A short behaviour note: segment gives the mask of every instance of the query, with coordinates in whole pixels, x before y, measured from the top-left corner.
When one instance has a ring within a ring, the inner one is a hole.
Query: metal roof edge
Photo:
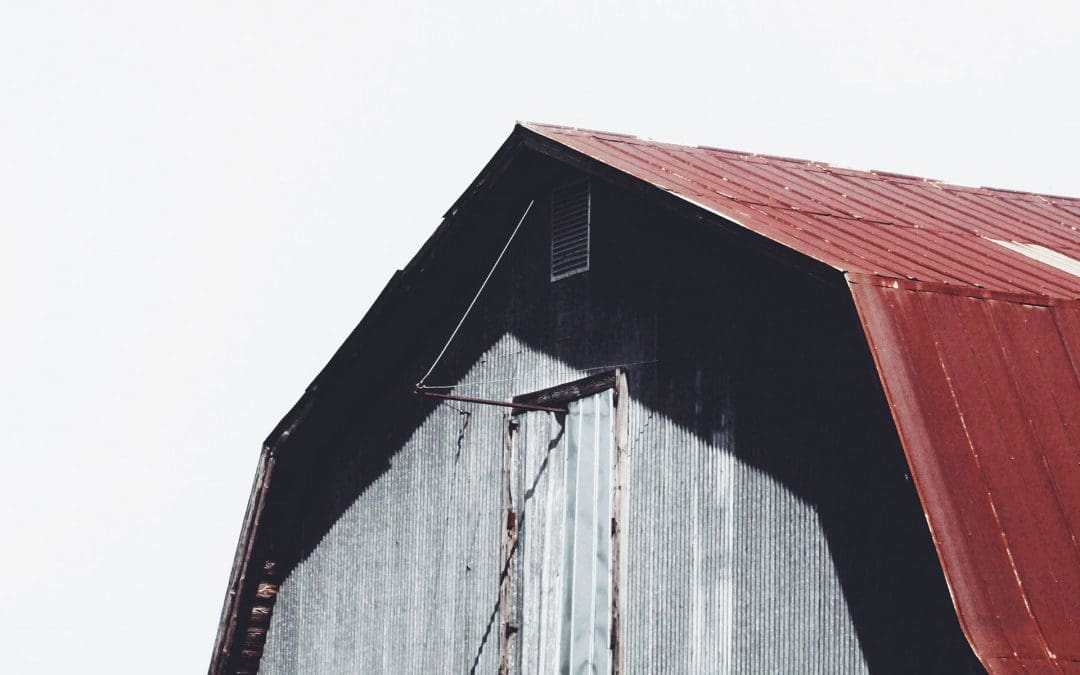
[[[506,169],[520,148],[520,142],[523,130],[529,130],[525,123],[516,122],[509,135],[458,198],[451,205],[443,215],[444,220],[454,216],[477,194],[490,184],[492,180]]]
[[[936,293],[1030,305],[1051,307],[1070,303],[1077,305],[1080,301],[1066,298],[1037,294],[1015,293],[985,289],[974,286],[922,281],[887,276],[846,272],[845,276],[849,284],[860,284],[922,292]]]
[[[985,665],[987,657],[976,646],[975,636],[966,616],[960,609],[949,570],[941,551],[940,533],[936,531],[935,524],[927,512],[924,496],[927,492],[922,476],[912,468],[909,448],[911,442],[900,422],[899,413],[895,402],[897,397],[892,381],[887,376],[881,346],[868,324],[868,310],[861,301],[855,287],[861,281],[864,285],[867,280],[863,279],[857,281],[852,278],[856,275],[844,274],[848,281],[851,298],[881,386],[889,406],[890,415],[897,433],[909,469],[912,482],[915,487],[935,552],[945,580],[951,603],[966,641],[979,661]]]
[[[666,197],[688,207],[682,215],[697,214],[699,221],[703,215],[727,225],[724,232],[734,235],[748,245],[753,246],[768,256],[786,265],[798,267],[815,279],[831,277],[837,272],[843,273],[845,269],[837,267],[766,235],[754,228],[747,226],[738,216],[713,209],[689,197],[637,176],[547,135],[533,127],[555,127],[555,125],[540,125],[525,122],[518,127],[527,133],[522,139],[524,146],[574,166],[585,172],[605,178],[617,186],[625,188],[636,186]]]
[[[423,260],[441,241],[454,216],[508,166],[520,148],[521,125],[516,125],[513,131],[462,194],[447,211],[439,225],[403,269],[396,271],[354,328],[307,387],[300,398],[275,426],[264,441],[239,537],[208,670],[213,675],[226,672],[235,649],[240,608],[252,584],[258,582],[250,569],[250,558],[259,537],[259,519],[269,491],[274,456],[315,405],[316,394],[322,382],[338,369],[339,364],[355,356],[366,333],[391,298],[397,296],[406,278],[423,265]]]
[[[208,670],[209,675],[216,675],[227,672],[228,667],[233,658],[241,609],[252,585],[257,585],[261,579],[251,573],[251,558],[256,546],[262,514],[268,498],[277,452],[312,409],[314,402],[311,391],[306,391],[277,425],[263,444],[239,536],[229,580],[227,593],[224,601]]]
[[[799,164],[820,169],[853,173],[868,178],[921,182],[934,185],[943,189],[976,192],[988,192],[1000,197],[1021,196],[1042,198],[1049,201],[1064,200],[1071,202],[1080,202],[1080,196],[1059,195],[1050,193],[953,183],[949,180],[880,169],[865,169],[816,160],[739,150],[706,145],[689,145],[664,141],[647,137],[601,130],[546,123],[528,121],[517,123],[533,132],[546,136],[542,130],[548,129],[555,133],[566,133],[570,135],[608,137],[614,141],[634,142],[692,150],[699,150],[731,154],[747,159]]]
[[[859,274],[845,274],[849,288],[910,471],[958,620],[967,642],[984,667],[993,672],[1064,671],[1063,665],[1077,663],[1075,651],[1062,653],[1062,633],[1068,630],[1047,603],[1051,596],[1078,592],[1078,574],[1055,579],[1051,591],[1030,566],[1021,570],[1014,557],[1023,547],[1009,540],[1031,524],[1001,521],[1002,508],[1031,509],[1048,528],[1056,522],[1047,513],[1059,515],[1058,530],[1069,526],[1055,485],[1024,484],[1025,490],[991,489],[991,476],[1011,475],[1025,464],[1052,476],[1063,468],[1061,454],[1048,455],[1050,432],[1068,428],[1067,418],[1031,416],[1032,394],[1046,381],[1016,375],[1025,369],[1068,373],[1057,380],[1054,398],[1067,407],[1080,395],[1080,382],[1070,342],[1061,331],[1080,314],[1080,301]],[[1031,366],[1015,358],[1019,344],[1034,348],[1041,330],[1050,345],[1061,339],[1059,346],[1040,352],[1041,365]],[[978,435],[969,430],[989,423],[978,414],[982,406],[1009,398],[1017,404],[997,410],[996,433]],[[988,583],[985,565],[1006,569],[1002,576],[1015,579],[1015,585]],[[1028,443],[998,437],[1004,428],[1029,429]],[[1060,560],[1076,549],[1067,536],[1055,536]],[[1040,327],[1027,321],[1036,311],[1047,318]],[[972,312],[956,312],[966,302]],[[1010,342],[1023,334],[1029,342]],[[1006,593],[1014,596],[1010,602],[1001,600]],[[1025,451],[1041,460],[1021,457]]]
[[[709,207],[687,196],[678,193],[670,192],[684,201],[693,205],[702,210],[722,218],[744,229],[809,259],[842,273],[847,271],[843,268],[832,264],[822,259],[801,251],[798,251],[785,243],[777,240],[762,233],[756,229],[748,226],[738,218],[734,216]]]

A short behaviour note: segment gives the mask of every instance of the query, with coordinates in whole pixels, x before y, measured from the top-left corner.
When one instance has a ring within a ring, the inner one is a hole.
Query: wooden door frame
[[[619,675],[625,670],[625,600],[627,572],[628,461],[629,419],[629,396],[625,371],[615,369],[553,387],[513,397],[513,403],[546,406],[566,406],[572,401],[585,398],[608,389],[613,389],[613,430],[611,548],[611,591],[612,597],[610,642],[612,674]],[[515,608],[521,591],[514,588],[516,581],[514,571],[521,556],[515,556],[518,546],[519,498],[514,489],[516,466],[513,454],[518,440],[516,416],[533,410],[515,407],[508,415],[504,449],[502,504],[505,526],[500,548],[504,563],[500,581],[499,674],[511,672],[511,665],[519,652],[520,614]],[[566,413],[553,413],[564,417]]]

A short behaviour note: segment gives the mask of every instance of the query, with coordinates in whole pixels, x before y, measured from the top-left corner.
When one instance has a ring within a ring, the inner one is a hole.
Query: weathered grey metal
[[[627,570],[624,617],[626,672],[862,672],[866,669],[815,510],[762,472],[738,462],[731,449],[730,410],[701,411],[721,429],[707,440],[633,401],[632,391],[627,474]],[[496,672],[498,661],[500,546],[505,524],[500,503],[507,411],[485,406],[464,406],[441,404],[396,455],[389,470],[359,497],[310,555],[282,584],[262,661],[264,672]],[[535,433],[529,433],[522,472],[534,503],[525,509],[522,602],[526,627],[536,618],[540,632],[523,631],[520,658],[524,672],[551,672],[559,655],[561,617],[550,609],[566,591],[558,573],[566,458],[550,457],[542,474],[539,466],[560,426],[552,413],[525,414]],[[462,381],[486,382],[485,391],[505,400],[522,391],[551,386],[585,375],[507,336],[486,353]],[[546,531],[547,548],[531,545],[529,520],[543,512]]]
[[[611,541],[613,438],[612,392],[608,390],[571,403],[567,421],[566,459],[568,480],[567,493],[566,543],[564,554],[564,568],[568,574],[563,595],[563,635],[560,645],[560,671],[610,673],[611,585]]]
[[[518,465],[514,504],[520,517],[514,572],[515,601],[522,606],[513,629],[521,634],[520,641],[528,645],[512,672],[551,672],[556,666],[560,672],[611,672],[612,568],[613,466],[614,458],[613,391],[609,389],[569,403],[569,412],[562,421],[546,413],[530,413],[519,418],[518,445],[514,463]]]
[[[772,478],[735,458],[729,423],[707,440],[639,405],[632,406],[629,489],[629,574],[627,594],[627,672],[784,672],[857,673],[867,670],[815,509]]]
[[[432,379],[458,394],[503,402],[618,366],[629,366],[616,404],[620,452],[615,461],[612,588],[617,672],[863,672],[869,669],[963,672],[966,653],[891,422],[844,285],[809,285],[803,271],[751,257],[685,222],[667,228],[666,215],[599,181],[595,181],[591,270],[551,284],[547,200],[522,179],[529,192],[507,200],[498,219],[478,211],[450,250],[412,277],[400,310],[339,354],[359,354],[349,369],[320,381],[315,392],[325,413],[281,456],[264,542],[252,559],[278,562],[283,578],[260,665],[264,672],[493,672],[558,670],[561,618],[549,610],[563,597],[560,530],[544,533],[545,549],[531,540],[540,511],[546,526],[564,522],[565,443],[548,446],[562,428],[557,415],[410,396],[415,373],[443,343],[444,330],[407,343],[434,324],[451,329],[476,285],[441,294],[482,239],[536,198],[537,207]],[[554,186],[573,178],[540,163],[534,175]],[[738,281],[763,268],[753,285]],[[515,442],[526,448],[515,465]]]
[[[499,545],[505,524],[501,512],[503,446],[509,411],[482,405],[441,404],[395,455],[391,467],[361,495],[331,529],[308,558],[297,566],[282,584],[261,663],[261,672],[466,672],[495,672],[498,661],[498,581],[502,568]],[[487,352],[463,381],[503,380],[484,389],[505,400],[522,391],[550,386],[585,375],[506,338]]]
[[[564,570],[567,463],[565,459],[565,426],[555,416],[541,413],[529,413],[521,417],[518,441],[523,489],[519,505],[522,510],[520,563],[517,579],[520,585],[521,625],[520,658],[512,672],[541,674],[555,672],[559,666],[563,600],[566,577]]]

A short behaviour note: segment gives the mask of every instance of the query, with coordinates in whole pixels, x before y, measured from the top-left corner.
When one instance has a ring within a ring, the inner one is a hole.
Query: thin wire
[[[444,355],[480,296],[522,225],[535,200],[530,201],[518,223],[488,273],[475,295],[440,352],[424,375],[415,386],[419,389],[424,387],[424,382],[430,375]]]
[[[658,359],[651,360],[607,365],[563,371],[541,373],[534,375],[493,380],[464,382],[452,385],[423,385],[427,389],[454,389],[469,386],[511,382],[525,380],[532,380],[561,375],[570,375],[598,370],[607,370],[617,368],[658,363]]]

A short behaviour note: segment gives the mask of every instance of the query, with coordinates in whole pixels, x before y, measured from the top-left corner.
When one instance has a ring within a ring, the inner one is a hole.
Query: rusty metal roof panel
[[[1065,301],[1042,305],[880,285],[853,278],[851,288],[884,384],[963,628],[984,664],[1009,673],[1030,669],[1072,672],[1080,667],[1080,556],[1076,543],[1080,526],[1080,384],[1073,355],[1080,303]]]
[[[1080,359],[1080,199],[971,187],[895,174],[842,169],[819,163],[706,148],[660,144],[638,138],[530,124],[526,129],[650,184],[798,252],[845,272],[899,432],[961,624],[974,650],[990,672],[1080,672]]]
[[[994,291],[1032,293],[1057,298],[1080,299],[1080,278],[1051,265],[1035,264],[1018,252],[987,244],[986,239],[1038,245],[1072,258],[1080,253],[1080,200],[995,189],[956,186],[933,180],[887,173],[850,170],[808,161],[662,143],[634,137],[527,123],[529,130],[719,214],[751,230],[845,272],[877,274],[885,277],[955,284]]]

